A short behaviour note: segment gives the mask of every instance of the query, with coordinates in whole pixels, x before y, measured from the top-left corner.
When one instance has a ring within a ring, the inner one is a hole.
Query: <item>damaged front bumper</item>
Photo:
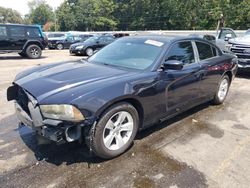
[[[71,142],[81,139],[82,135],[82,128],[86,125],[83,123],[76,123],[44,118],[41,113],[38,102],[35,98],[22,88],[19,86],[15,85],[8,88],[7,93],[7,98],[10,102],[10,100],[14,100],[16,114],[21,123],[31,128],[38,134],[50,140],[54,141],[58,143]]]

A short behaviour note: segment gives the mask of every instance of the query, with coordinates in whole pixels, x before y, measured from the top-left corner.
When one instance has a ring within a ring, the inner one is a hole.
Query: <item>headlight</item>
[[[84,120],[85,118],[81,112],[75,107],[71,105],[41,105],[40,108],[42,113],[44,117],[48,118],[61,120],[70,121],[78,122]]]
[[[76,49],[79,50],[83,49],[84,45],[79,45],[81,46],[77,46]]]

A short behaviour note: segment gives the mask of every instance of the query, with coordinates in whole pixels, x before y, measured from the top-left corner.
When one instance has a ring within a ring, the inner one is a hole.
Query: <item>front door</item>
[[[178,113],[176,112],[184,110],[198,103],[200,99],[200,88],[201,68],[200,64],[197,62],[197,58],[195,57],[193,48],[194,44],[190,41],[181,41],[183,42],[178,42],[173,45],[170,49],[165,59],[168,60],[177,60],[183,62],[184,66],[182,70],[165,70],[164,77],[166,84],[165,94],[166,100],[166,110],[168,115]]]
[[[222,51],[228,51],[228,48],[227,50],[226,46],[228,43],[227,39],[228,40],[227,38],[226,40],[226,35],[229,34],[231,34],[231,38],[235,38],[236,36],[235,32],[232,29],[228,28],[222,28],[219,33],[217,37],[216,44]]]

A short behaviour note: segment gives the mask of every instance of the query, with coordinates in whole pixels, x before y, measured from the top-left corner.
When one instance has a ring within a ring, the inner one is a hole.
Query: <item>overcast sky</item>
[[[27,14],[29,12],[28,5],[28,1],[32,1],[30,0],[0,0],[0,6],[8,8],[11,8],[18,11],[19,12],[23,15]],[[57,7],[65,0],[46,0],[48,4],[52,7]]]

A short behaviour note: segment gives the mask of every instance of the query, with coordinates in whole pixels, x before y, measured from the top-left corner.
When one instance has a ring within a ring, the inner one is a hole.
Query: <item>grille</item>
[[[248,50],[250,51],[250,46],[248,45],[233,45],[235,46],[231,47],[231,51],[237,55],[239,59],[240,58],[245,58],[249,59],[250,57],[250,53],[245,51]]]
[[[28,106],[29,99],[27,95],[24,90],[20,87],[18,87],[18,91],[17,102],[22,108],[26,113],[30,115],[30,112]]]

